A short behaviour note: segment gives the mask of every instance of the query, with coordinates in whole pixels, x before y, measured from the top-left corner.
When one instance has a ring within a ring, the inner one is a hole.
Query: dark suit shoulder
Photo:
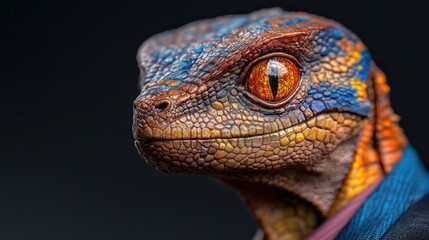
[[[408,209],[397,221],[385,234],[382,238],[383,240],[398,239],[429,239],[429,194]]]

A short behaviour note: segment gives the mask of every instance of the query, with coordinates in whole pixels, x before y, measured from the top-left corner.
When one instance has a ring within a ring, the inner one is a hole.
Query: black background
[[[180,1],[168,2],[160,0],[126,2],[122,1],[50,1],[21,2],[2,0],[0,4],[0,53],[1,101],[0,190],[0,239],[250,239],[257,227],[235,193],[230,189],[209,178],[193,176],[167,175],[154,170],[142,161],[134,148],[131,132],[133,99],[137,96],[137,69],[135,59],[137,48],[148,37],[155,33],[180,26],[193,20],[227,14],[248,12],[262,8],[280,6],[287,10],[306,11],[335,19],[348,27],[362,38],[371,51],[374,59],[387,75],[392,89],[393,108],[402,116],[402,125],[411,142],[419,151],[424,159],[429,159],[429,143],[427,89],[429,24],[425,2],[416,0],[398,1],[291,0],[275,1]]]

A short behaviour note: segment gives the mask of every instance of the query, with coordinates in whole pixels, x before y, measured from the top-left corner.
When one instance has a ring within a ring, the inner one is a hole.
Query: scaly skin
[[[138,61],[141,72],[140,82],[141,92],[135,101],[134,121],[133,130],[139,152],[148,163],[163,171],[206,175],[218,177],[238,190],[258,221],[266,239],[301,239],[311,233],[321,222],[334,214],[343,207],[355,196],[388,173],[400,158],[407,143],[397,123],[399,118],[391,110],[384,76],[371,60],[370,55],[363,43],[352,33],[336,22],[305,13],[285,12],[279,9],[257,11],[247,15],[229,16],[199,21],[152,37],[143,44],[138,53]],[[300,78],[295,90],[286,103],[273,103],[269,106],[251,95],[245,87],[245,69],[253,61],[268,54],[289,54],[299,66]]]

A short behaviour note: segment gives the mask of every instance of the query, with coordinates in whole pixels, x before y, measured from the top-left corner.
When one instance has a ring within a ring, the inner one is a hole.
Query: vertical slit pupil
[[[277,61],[273,59],[271,59],[268,64],[268,70],[269,82],[273,97],[273,100],[275,100],[278,92],[279,80],[279,75],[277,67]]]

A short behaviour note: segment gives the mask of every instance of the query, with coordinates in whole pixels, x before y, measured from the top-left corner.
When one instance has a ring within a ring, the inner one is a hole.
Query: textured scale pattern
[[[286,12],[280,9],[268,9],[244,15],[234,15],[198,21],[173,30],[158,34],[145,41],[139,50],[137,58],[141,73],[139,81],[141,92],[135,101],[134,121],[133,130],[137,148],[144,159],[150,164],[163,171],[211,175],[219,178],[236,188],[242,195],[264,232],[265,239],[300,239],[308,235],[325,219],[333,215],[369,185],[389,172],[400,158],[407,143],[397,123],[399,119],[391,110],[384,76],[372,61],[368,50],[358,37],[339,24],[331,20],[305,13]],[[249,94],[243,72],[258,58],[277,53],[290,55],[299,63],[299,82],[286,102],[280,103],[281,99],[275,99],[268,105]]]

